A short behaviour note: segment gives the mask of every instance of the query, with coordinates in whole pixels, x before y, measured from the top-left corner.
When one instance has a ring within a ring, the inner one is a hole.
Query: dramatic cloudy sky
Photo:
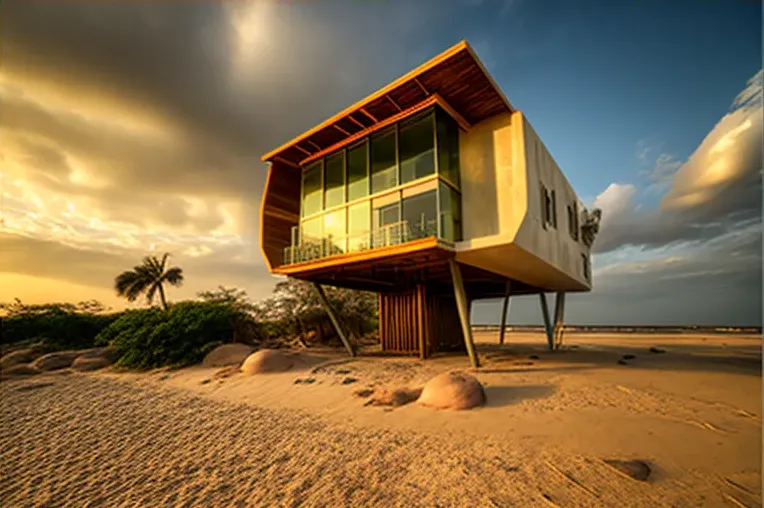
[[[257,244],[257,214],[265,173],[258,157],[462,39],[469,40],[514,105],[525,112],[584,201],[602,208],[604,219],[594,258],[594,292],[569,298],[569,323],[663,323],[760,324],[762,309],[761,231],[762,103],[761,4],[753,1],[705,2],[700,1],[542,2],[496,0],[305,2],[26,2],[5,0],[2,5],[2,66],[0,70],[0,188],[3,225],[0,229],[0,302],[17,296],[28,302],[99,299],[111,305],[122,305],[110,289],[116,273],[135,264],[145,253],[170,251],[186,273],[187,285],[168,294],[174,300],[220,284],[245,288],[255,299],[270,293],[274,279],[266,272]],[[512,307],[511,322],[538,323],[537,299],[518,298]],[[477,306],[474,320],[486,323],[499,317],[496,302]]]

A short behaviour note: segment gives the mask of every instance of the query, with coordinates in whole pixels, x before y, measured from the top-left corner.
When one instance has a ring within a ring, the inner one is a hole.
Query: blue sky
[[[18,296],[27,301],[98,299],[121,306],[110,288],[114,274],[132,265],[148,251],[170,251],[186,272],[188,284],[169,298],[184,298],[219,284],[242,287],[256,299],[267,295],[274,284],[259,253],[257,216],[265,173],[259,157],[465,38],[472,45],[510,101],[527,116],[583,201],[603,209],[602,229],[594,248],[594,292],[569,298],[569,323],[754,324],[761,323],[761,98],[762,64],[761,3],[746,0],[606,1],[453,0],[449,1],[287,2],[4,2],[4,65],[0,73],[0,96],[4,103],[4,128],[0,133],[5,156],[0,184],[6,225],[0,232],[0,301]],[[511,323],[540,323],[537,299],[520,298],[512,306]],[[498,302],[476,305],[474,320],[484,322],[498,320]]]

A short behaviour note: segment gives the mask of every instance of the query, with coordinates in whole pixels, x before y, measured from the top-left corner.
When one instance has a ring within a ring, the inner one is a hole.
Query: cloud
[[[760,70],[733,102],[733,109],[720,120],[685,163],[680,165],[668,155],[660,155],[652,173],[653,179],[668,186],[657,210],[640,210],[635,202],[636,186],[628,184],[612,184],[595,199],[594,206],[603,209],[601,231],[594,246],[596,252],[607,252],[628,245],[655,247],[682,241],[700,241],[716,237],[728,231],[743,228],[753,223],[761,223],[762,167],[762,74]],[[646,146],[640,146],[639,154],[644,154]]]

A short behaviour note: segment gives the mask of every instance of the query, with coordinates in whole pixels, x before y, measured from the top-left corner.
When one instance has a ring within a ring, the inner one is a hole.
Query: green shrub
[[[28,308],[20,310],[0,319],[0,344],[4,346],[15,344],[37,342],[43,342],[47,349],[54,350],[90,348],[94,346],[96,336],[105,328],[120,317],[121,313],[103,314],[98,314],[82,311],[71,310],[61,306],[51,305],[44,308]]]
[[[166,311],[156,308],[126,311],[121,317],[101,332],[96,339],[99,345],[110,345],[115,348],[120,357],[117,364],[124,367],[142,370],[165,366],[180,367],[200,362],[211,349],[224,342],[231,342],[237,317],[236,311],[229,305],[214,303],[188,301],[174,304]]]

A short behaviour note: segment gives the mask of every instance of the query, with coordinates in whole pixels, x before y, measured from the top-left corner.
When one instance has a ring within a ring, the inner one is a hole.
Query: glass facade
[[[292,246],[285,249],[284,263],[288,264],[368,249],[382,247],[433,236],[452,242],[461,240],[461,198],[459,190],[459,126],[447,113],[435,107],[376,133],[355,144],[331,154],[303,168],[301,215],[300,225],[292,230]]]

